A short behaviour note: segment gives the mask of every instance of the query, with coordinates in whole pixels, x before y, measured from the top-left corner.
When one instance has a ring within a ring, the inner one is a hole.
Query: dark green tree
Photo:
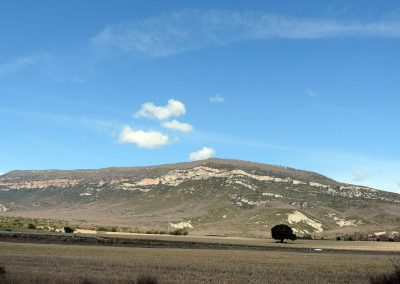
[[[294,241],[295,239],[296,241],[297,237],[293,232],[292,228],[289,226],[285,224],[281,224],[274,226],[271,230],[271,234],[273,239],[278,240],[282,243],[283,243],[285,239]]]
[[[74,229],[68,226],[64,227],[64,232],[67,233],[73,233],[74,231]]]

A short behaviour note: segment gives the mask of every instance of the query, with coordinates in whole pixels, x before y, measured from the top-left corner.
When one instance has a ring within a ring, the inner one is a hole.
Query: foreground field
[[[259,251],[231,250],[130,248],[90,246],[13,243],[0,242],[0,265],[5,268],[6,272],[0,282],[13,283],[106,283],[114,282],[131,283],[140,275],[149,275],[157,277],[159,283],[314,283],[368,283],[368,274],[388,271],[392,269],[388,256],[379,255],[341,254],[320,254]]]

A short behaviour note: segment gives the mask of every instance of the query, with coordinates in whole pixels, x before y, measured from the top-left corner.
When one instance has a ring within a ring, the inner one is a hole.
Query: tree
[[[73,233],[74,231],[74,229],[70,227],[66,226],[68,227],[64,227],[64,232],[67,233]]]
[[[293,232],[292,228],[289,226],[285,224],[281,224],[274,226],[271,230],[272,239],[279,240],[282,244],[285,239],[294,241],[295,239],[296,241],[297,237]]]

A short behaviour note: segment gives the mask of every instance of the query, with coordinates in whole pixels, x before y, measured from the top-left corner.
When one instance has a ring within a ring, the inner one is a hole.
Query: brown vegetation
[[[392,262],[394,268],[393,272],[385,273],[379,272],[381,273],[371,274],[369,278],[371,284],[396,284],[400,283],[400,263],[393,261]]]
[[[85,281],[89,283],[132,283],[139,280],[141,276],[152,277],[160,283],[266,283],[333,283],[368,283],[367,272],[376,273],[390,271],[392,266],[387,260],[387,256],[375,255],[344,254],[340,255],[332,254],[298,253],[262,251],[220,250],[129,248],[87,246],[46,245],[6,243],[0,243],[0,266],[4,266],[6,273],[4,277],[4,283],[81,283]]]

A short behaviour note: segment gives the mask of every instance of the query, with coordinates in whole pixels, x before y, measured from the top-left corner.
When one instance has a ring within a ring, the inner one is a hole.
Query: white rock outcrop
[[[309,218],[305,215],[302,213],[298,211],[294,211],[293,213],[289,213],[288,216],[287,221],[288,219],[289,224],[295,224],[303,222],[308,225],[314,228],[316,232],[323,232],[323,229],[322,224],[316,221]]]
[[[170,223],[171,228],[176,229],[184,229],[188,228],[189,229],[193,229],[193,226],[189,220],[188,222],[172,223]]]
[[[1,204],[0,205],[0,212],[5,212],[10,210],[5,206],[6,205]]]
[[[285,183],[297,185],[306,184],[305,182],[289,179],[291,178],[280,178],[271,176],[255,175],[242,170],[221,170],[203,166],[199,166],[191,169],[179,170],[173,170],[162,176],[157,178],[146,178],[139,181],[133,184],[133,186],[155,186],[160,184],[172,186],[177,186],[188,180],[204,180],[212,178],[227,178],[233,182],[233,183],[241,185],[252,190],[256,189],[253,185],[246,183],[243,178],[251,179],[259,181],[274,182],[281,183]]]

